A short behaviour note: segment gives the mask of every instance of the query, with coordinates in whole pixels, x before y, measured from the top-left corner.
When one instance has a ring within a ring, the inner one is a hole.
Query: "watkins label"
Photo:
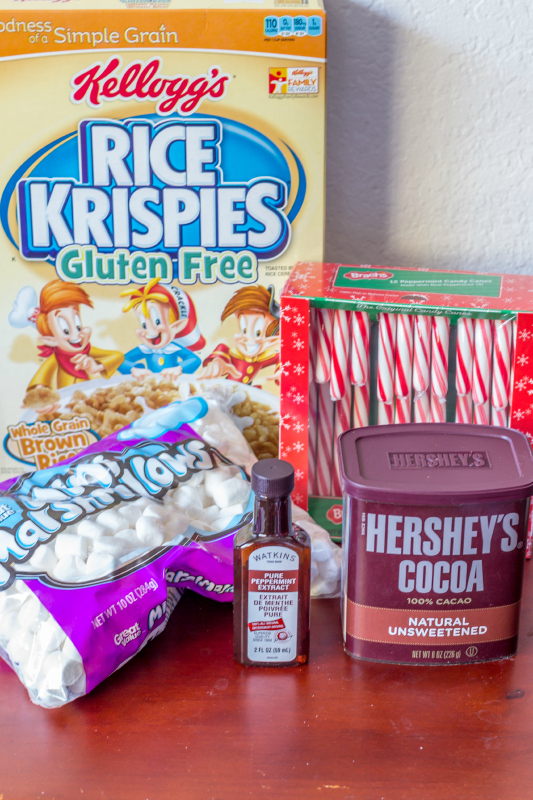
[[[145,63],[138,61],[129,64],[124,70],[120,71],[122,61],[119,56],[113,56],[104,64],[97,62],[74,75],[71,81],[72,91],[70,98],[74,104],[86,103],[92,108],[101,108],[104,101],[124,100],[153,103],[157,99],[156,111],[160,115],[167,115],[176,112],[182,115],[188,115],[196,111],[203,99],[207,98],[213,101],[222,100],[231,77],[216,66],[211,66],[206,73],[194,77],[178,74],[169,77],[161,73],[162,60],[154,57]]]
[[[299,554],[287,547],[268,546],[254,551],[249,558],[248,601],[248,657],[251,661],[262,662],[288,662],[294,660],[297,654],[298,592]]]

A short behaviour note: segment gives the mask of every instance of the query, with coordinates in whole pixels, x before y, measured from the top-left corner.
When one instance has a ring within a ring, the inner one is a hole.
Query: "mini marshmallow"
[[[77,660],[81,662],[82,658],[77,649],[68,637],[65,640],[61,649],[64,656],[71,660]]]
[[[3,646],[10,640],[14,633],[18,628],[18,611],[13,611],[9,613],[3,613],[0,617],[0,645]]]
[[[247,504],[251,491],[251,487],[248,482],[239,477],[233,477],[213,487],[212,492],[212,496],[215,502],[220,508],[224,510],[228,507],[240,503]]]
[[[135,524],[144,511],[140,508],[129,503],[118,508],[118,513],[126,519],[131,525],[135,525]]]
[[[170,516],[164,527],[165,531],[165,540],[169,535],[171,539],[175,536],[184,534],[190,525],[190,521],[188,517],[184,516],[176,511],[173,511]],[[202,511],[197,513],[206,513]]]
[[[224,508],[224,515],[233,517],[236,516],[242,516],[247,506],[243,503],[239,503],[234,505]]]
[[[317,563],[313,561],[311,561],[310,573],[311,581],[311,582],[315,581],[319,574]]]
[[[107,533],[107,528],[103,525],[98,523],[94,518],[88,517],[81,521],[78,526],[78,534],[93,539],[99,538]]]
[[[85,574],[86,568],[86,563],[80,556],[67,555],[60,558],[52,573],[52,575],[56,580],[64,582],[72,582]]]
[[[115,560],[111,554],[92,552],[87,559],[86,570],[87,576],[92,575],[99,575],[104,574],[113,570],[115,565]]]
[[[332,547],[325,541],[321,538],[312,540],[311,545],[311,549],[312,557],[315,561],[320,562],[326,561],[331,558],[333,554]]]
[[[311,597],[332,595],[335,594],[337,587],[336,583],[331,583],[324,580],[323,578],[319,577],[312,583],[311,588]]]
[[[75,697],[81,696],[86,694],[86,676],[84,671],[79,678],[73,683],[69,685],[69,690]]]
[[[76,682],[80,677],[83,671],[82,661],[69,659],[63,652],[58,650],[48,654],[44,659],[42,669],[43,681],[47,691],[60,691],[64,686],[68,686]]]
[[[66,635],[54,618],[50,615],[39,627],[35,635],[36,645],[40,651],[47,653],[56,650],[61,646],[65,639]]]
[[[59,560],[66,556],[78,556],[82,558],[86,558],[88,551],[88,546],[89,540],[83,536],[71,533],[60,533],[56,536],[55,543],[55,554]]]
[[[22,605],[27,598],[17,592],[8,594],[8,590],[4,592],[0,592],[0,615],[7,614],[14,612],[18,613]]]
[[[205,475],[205,471],[200,470],[200,471],[192,475],[190,479],[183,485],[194,487],[198,487],[203,483]]]
[[[217,505],[212,505],[205,509],[195,509],[193,515],[192,510],[189,516],[196,521],[201,521],[210,524],[214,523],[219,517],[221,512]]]
[[[169,515],[169,511],[167,507],[153,503],[146,507],[143,513],[143,516],[148,517],[152,517],[158,520],[162,521],[166,521]]]
[[[174,504],[186,512],[191,508],[203,509],[203,500],[198,488],[186,485],[182,485],[174,495],[173,500]]]
[[[213,498],[213,491],[214,487],[227,480],[231,477],[233,477],[228,467],[224,466],[211,470],[206,473],[204,484],[207,495]]]
[[[114,532],[118,531],[124,528],[124,517],[115,509],[106,509],[97,515],[97,522],[101,525],[105,526],[109,531]]]
[[[39,570],[50,573],[52,572],[57,563],[58,559],[55,553],[55,548],[52,546],[42,545],[36,549],[28,563],[33,567]]]
[[[115,534],[115,538],[120,539],[124,541],[128,544],[130,551],[138,549],[144,546],[139,539],[137,535],[135,530],[131,529],[125,529],[122,531],[120,531]]]
[[[26,600],[23,604],[18,613],[18,622],[21,627],[26,629],[33,633],[36,631],[41,622],[47,619],[49,615],[48,611],[35,595]]]
[[[340,567],[333,555],[331,558],[326,561],[322,561],[318,563],[318,569],[321,577],[329,583],[337,583],[340,578]]]
[[[6,651],[10,659],[13,664],[25,664],[29,659],[34,637],[26,628],[17,628],[14,632],[6,646]]]
[[[202,483],[197,488],[198,493],[200,498],[202,502],[202,506],[205,507],[211,505],[212,499],[207,495],[205,487]]]
[[[131,551],[130,543],[118,535],[112,536],[104,536],[94,541],[93,553],[103,553],[108,554],[116,558],[120,557]],[[118,533],[125,533],[122,531]],[[135,533],[132,530],[131,533]]]
[[[164,540],[164,530],[161,522],[159,522],[155,517],[143,516],[138,521],[136,525],[136,532],[138,537],[143,544],[150,547],[156,547],[161,545]]]
[[[151,501],[146,497],[141,497],[136,500],[129,503],[130,506],[137,507],[143,510],[149,505]]]

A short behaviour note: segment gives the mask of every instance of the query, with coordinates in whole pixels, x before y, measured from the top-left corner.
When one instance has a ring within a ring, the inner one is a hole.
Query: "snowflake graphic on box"
[[[518,357],[517,361],[520,366],[523,366],[529,363],[529,357],[527,356],[521,355],[523,356]]]

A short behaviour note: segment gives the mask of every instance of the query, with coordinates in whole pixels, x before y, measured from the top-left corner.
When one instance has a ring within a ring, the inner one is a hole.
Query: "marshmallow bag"
[[[47,708],[57,707],[85,694],[130,659],[163,629],[185,588],[224,602],[233,601],[233,537],[252,518],[253,500],[248,474],[255,459],[239,429],[217,401],[197,395],[149,414],[129,426],[88,447],[82,454],[48,469],[30,473],[0,484],[0,654],[18,675],[35,703]],[[328,544],[329,537],[302,512],[297,511],[298,524],[310,530],[314,554],[313,594],[334,594],[338,587],[340,550]]]

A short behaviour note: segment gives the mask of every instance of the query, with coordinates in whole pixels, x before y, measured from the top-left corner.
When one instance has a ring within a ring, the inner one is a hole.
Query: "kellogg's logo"
[[[71,102],[78,104],[85,102],[92,108],[101,108],[104,101],[125,100],[136,100],[140,102],[157,102],[156,110],[159,115],[168,115],[175,111],[182,115],[191,115],[205,98],[215,101],[221,100],[226,92],[227,84],[231,79],[230,75],[222,72],[218,66],[211,66],[206,73],[193,77],[179,74],[171,76],[162,75],[162,59],[155,57],[146,62],[136,61],[130,64],[121,72],[122,59],[118,56],[113,56],[104,64],[97,62],[77,73],[71,80],[72,91],[70,97]]]
[[[394,277],[394,273],[385,271],[361,272],[354,271],[345,273],[344,278],[355,280],[386,280],[390,279]]]

